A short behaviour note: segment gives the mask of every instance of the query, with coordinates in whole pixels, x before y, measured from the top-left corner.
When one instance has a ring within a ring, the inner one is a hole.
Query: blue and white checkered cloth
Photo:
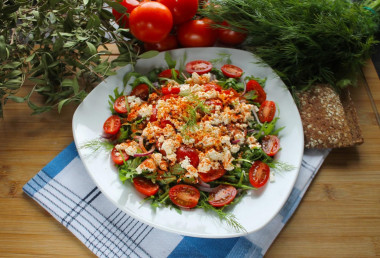
[[[100,191],[95,185],[86,171],[79,157],[74,143],[72,143],[47,165],[23,187],[24,191],[35,200],[62,224],[66,227],[96,255],[100,257],[245,257],[262,257],[266,252],[278,234],[296,209],[310,184],[330,150],[306,150],[303,157],[301,169],[297,180],[289,198],[279,213],[270,223],[260,230],[244,237],[221,239],[207,239],[188,237],[166,232],[147,225],[129,216],[112,204]]]

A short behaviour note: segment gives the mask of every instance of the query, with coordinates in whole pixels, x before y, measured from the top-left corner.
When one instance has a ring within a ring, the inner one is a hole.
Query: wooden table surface
[[[359,87],[351,90],[365,142],[361,146],[334,150],[330,153],[295,213],[267,252],[267,257],[363,257],[380,256],[380,129],[363,83]],[[22,191],[22,186],[62,150],[73,141],[71,122],[76,106],[65,107],[60,115],[54,112],[31,117],[31,112],[26,105],[8,102],[5,107],[4,119],[0,121],[0,257],[25,256],[39,257],[64,256],[93,257],[93,253],[46,211]],[[378,108],[380,108],[380,81],[371,62],[363,70]]]

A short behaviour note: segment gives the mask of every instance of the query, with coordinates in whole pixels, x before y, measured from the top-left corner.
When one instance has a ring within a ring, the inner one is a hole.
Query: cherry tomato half
[[[153,1],[145,2],[142,3],[132,11],[129,17],[130,30],[133,35],[138,39],[144,42],[153,43],[159,42],[166,38],[171,30],[173,25],[173,18],[171,13],[169,9],[164,5],[160,3]]]
[[[174,204],[180,207],[185,208],[194,208],[198,203],[200,197],[200,193],[196,187],[192,186],[183,184],[179,184],[174,186],[169,190],[169,197]]]
[[[196,13],[198,9],[198,0],[156,0],[159,2],[163,4],[169,8],[173,16],[173,20],[174,24],[179,24],[187,21],[192,19]]]
[[[226,205],[232,202],[234,199],[237,193],[237,191],[235,187],[231,185],[219,185],[215,190],[214,192],[211,192],[208,198],[208,201],[212,206],[217,207],[221,207]]]
[[[239,78],[243,74],[243,70],[237,66],[229,64],[226,64],[221,67],[222,74],[223,73],[226,77],[233,78]]]
[[[260,104],[266,100],[266,94],[261,85],[255,80],[249,80],[246,85],[246,92],[253,91],[255,91],[255,95],[257,95],[257,97],[253,100],[256,102],[260,103]]]
[[[270,122],[273,120],[276,110],[276,106],[274,102],[272,101],[264,101],[261,105],[259,110],[258,113],[258,117],[260,121],[260,122],[264,123],[265,122]]]
[[[160,41],[155,43],[149,43],[145,42],[144,45],[145,52],[146,51],[152,50],[161,51],[165,51],[177,48],[178,46],[178,42],[176,36],[172,35],[169,35]]]
[[[261,161],[258,160],[254,162],[249,171],[249,180],[252,186],[258,188],[259,188],[265,185],[268,180],[270,176],[270,170],[269,166]]]
[[[124,114],[128,112],[126,105],[126,99],[127,97],[125,96],[121,96],[117,98],[114,103],[114,109],[117,113]]]
[[[182,24],[178,29],[177,34],[178,39],[180,44],[184,47],[206,47],[213,46],[217,39],[217,31],[210,26],[212,22],[210,19],[204,18],[200,20],[191,20]]]
[[[154,195],[158,192],[159,188],[159,185],[154,183],[150,180],[146,178],[142,177],[136,177],[134,178],[133,179],[133,183],[136,190],[141,193],[145,195],[150,196]]]
[[[221,43],[232,46],[238,45],[240,44],[246,39],[247,35],[246,33],[239,32],[231,29],[221,28],[219,29],[218,30],[218,39]],[[227,22],[223,22],[222,25],[227,26],[229,26]]]
[[[114,135],[118,133],[120,129],[121,125],[121,121],[120,117],[116,115],[112,115],[106,120],[103,126],[104,132],[107,134]]]
[[[180,88],[178,87],[166,86],[162,88],[162,92],[164,95],[173,94],[179,94],[180,92]]]
[[[215,180],[221,177],[225,174],[226,170],[221,166],[217,167],[219,168],[212,168],[206,173],[199,172],[198,175],[203,182],[210,182]]]
[[[187,63],[185,68],[186,72],[190,73],[191,74],[194,72],[198,73],[199,75],[210,72],[212,68],[212,64],[210,62],[203,60],[195,60]]]
[[[184,145],[182,145],[177,149],[176,153],[177,157],[177,161],[180,162],[186,159],[187,156],[190,160],[190,164],[194,167],[197,168],[197,167],[199,163],[199,158],[197,150],[188,146]]]
[[[146,84],[139,84],[132,90],[130,94],[131,96],[135,96],[141,98],[143,100],[147,100],[149,96],[149,86]]]
[[[158,77],[165,78],[170,78],[168,79],[172,78],[172,69],[167,69],[158,74]],[[177,70],[175,70],[175,72],[177,76],[179,75],[179,71]]]
[[[111,157],[114,163],[118,165],[122,165],[123,163],[129,159],[129,155],[127,155],[125,151],[119,151],[115,148],[113,148],[111,152]]]
[[[153,105],[152,108],[152,113],[150,117],[150,120],[148,121],[153,122],[157,121],[157,110],[156,105]]]
[[[265,135],[261,141],[262,148],[265,153],[270,156],[274,156],[279,151],[280,147],[280,141],[278,137],[274,135]]]
[[[207,83],[203,85],[204,89],[206,92],[211,90],[215,90],[219,92],[223,91],[222,90],[222,87],[221,86],[214,83]]]
[[[130,14],[134,8],[136,8],[140,3],[139,1],[135,0],[123,0],[120,2],[118,2],[122,5],[127,8],[127,9],[126,13],[121,13],[117,12],[113,7],[112,12],[116,22],[120,26],[125,28],[129,28],[129,19],[127,14]]]

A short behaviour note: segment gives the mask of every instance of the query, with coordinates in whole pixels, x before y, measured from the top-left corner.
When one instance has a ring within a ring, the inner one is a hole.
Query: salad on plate
[[[104,136],[112,145],[111,158],[118,170],[121,182],[129,181],[154,207],[171,206],[178,210],[198,208],[215,211],[221,218],[225,217],[225,208],[238,202],[246,192],[265,187],[272,174],[271,170],[278,164],[274,158],[280,147],[280,140],[277,134],[283,128],[276,128],[276,103],[266,98],[265,79],[244,75],[244,71],[239,67],[227,62],[219,68],[214,67],[212,62],[205,60],[194,60],[186,63],[183,70],[168,67],[154,69],[147,75],[132,73],[127,75],[136,79],[131,83],[132,91],[128,94],[119,93],[116,89],[109,102],[112,114],[103,124]],[[169,61],[171,56],[165,56]]]

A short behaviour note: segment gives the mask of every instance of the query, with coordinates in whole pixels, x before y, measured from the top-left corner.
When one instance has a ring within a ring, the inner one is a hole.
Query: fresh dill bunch
[[[247,32],[248,36],[242,48],[252,52],[264,62],[274,69],[289,88],[294,87],[298,90],[304,89],[318,83],[327,83],[333,86],[338,90],[351,84],[355,84],[360,69],[372,53],[376,41],[374,36],[379,29],[379,15],[365,8],[361,2],[354,2],[343,0],[238,0],[210,0],[209,6],[199,11],[201,14],[217,22],[224,20],[233,27],[243,29]],[[218,27],[224,27],[221,25],[214,25]],[[218,8],[212,7],[218,4]]]

